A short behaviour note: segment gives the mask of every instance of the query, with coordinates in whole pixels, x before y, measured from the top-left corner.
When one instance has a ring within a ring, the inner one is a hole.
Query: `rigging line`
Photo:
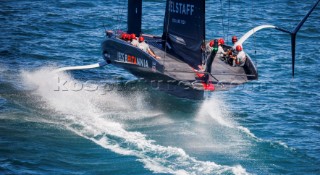
[[[116,29],[114,30],[118,31],[119,29],[119,22],[120,24],[119,19],[120,14],[121,2],[118,7],[117,5],[118,9],[117,12],[118,10],[116,17],[116,23],[117,21]]]
[[[120,26],[120,12],[121,6],[121,2],[120,0],[119,5],[117,9],[116,22],[117,20],[116,30],[119,31],[120,29],[119,24]]]
[[[255,56],[257,51],[256,50],[256,36],[254,33],[254,42],[255,54]],[[255,8],[253,7],[254,5],[252,1],[252,8],[253,18],[255,15],[255,11],[253,9]]]
[[[125,10],[125,7],[128,6],[126,3],[128,1],[124,0],[123,1],[123,5],[121,10],[121,14],[122,14],[120,18],[120,22],[124,23],[125,22],[123,18],[124,18],[125,14],[124,16],[123,14]]]
[[[104,21],[103,20],[104,33],[106,37],[106,35],[107,29],[106,29]]]
[[[170,10],[166,11],[168,12],[168,16],[167,21],[168,19],[167,24],[167,26],[165,34],[166,34],[165,42],[164,47],[165,47],[164,50],[165,52],[164,53],[163,66],[165,64],[167,49],[167,45],[168,35],[169,27],[170,21],[169,23],[170,19],[170,12],[171,14]],[[166,7],[167,9],[167,6]]]
[[[119,19],[120,9],[121,7],[119,5],[118,11],[116,16],[116,20],[118,25],[117,26],[119,25]],[[117,28],[116,26],[116,30],[119,30]]]
[[[229,17],[230,13],[230,0],[228,0],[228,10],[227,17],[228,21],[227,19],[228,26],[227,29],[227,36],[226,41],[227,39],[227,45],[229,42],[229,27],[230,29],[229,21],[230,15]]]
[[[105,24],[105,17],[102,22],[103,23],[104,31],[105,29],[104,33],[105,35],[106,29],[107,31]],[[108,18],[109,18],[111,17],[108,15],[103,15],[106,16]],[[102,13],[105,14],[105,13],[106,12]],[[112,19],[112,16],[111,18]]]
[[[208,74],[214,79],[219,82],[219,80],[211,73]]]
[[[225,38],[224,24],[224,18],[223,7],[222,0],[220,0],[220,14],[222,14],[222,22],[223,34],[223,38]]]
[[[125,4],[125,1],[123,1],[123,6],[121,1],[120,0],[119,5],[118,11],[116,16],[117,16],[116,20],[118,24],[116,28],[116,33],[120,30],[121,26],[122,16],[123,10],[125,7],[124,8]]]
[[[252,0],[251,1],[251,20],[253,21],[255,17],[254,5],[254,1]],[[256,36],[254,32],[253,36],[254,48],[255,59],[256,57],[256,52],[257,54],[256,47]],[[255,61],[257,66],[258,66],[258,62],[256,58]]]
[[[213,30],[210,30],[211,33],[210,34],[211,38],[212,36],[213,38],[214,34]],[[211,5],[214,4],[214,0],[213,3],[211,4],[210,2],[209,5],[210,3],[209,9],[212,9],[213,7],[213,5]]]

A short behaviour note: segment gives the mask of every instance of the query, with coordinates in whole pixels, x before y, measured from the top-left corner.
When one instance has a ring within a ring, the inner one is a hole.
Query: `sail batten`
[[[173,51],[182,59],[189,64],[194,67],[201,64],[203,54],[203,50],[200,48],[205,40],[205,0],[167,0],[165,17],[164,22],[163,36],[171,46]]]

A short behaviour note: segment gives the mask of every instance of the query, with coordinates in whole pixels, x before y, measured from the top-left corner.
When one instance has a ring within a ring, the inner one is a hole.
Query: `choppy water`
[[[124,29],[126,16],[116,16],[125,12],[125,1],[1,1],[0,6],[1,35],[0,66],[0,174],[151,174],[155,173],[168,174],[320,174],[320,83],[319,62],[320,48],[320,6],[316,9],[298,34],[296,70],[296,78],[291,78],[291,57],[289,36],[276,31],[266,30],[258,33],[243,46],[257,64],[260,76],[258,80],[225,92],[206,94],[208,98],[203,101],[194,101],[179,99],[159,92],[147,91],[130,93],[116,90],[111,91],[101,88],[107,82],[132,80],[136,78],[123,70],[112,66],[91,70],[71,72],[57,76],[50,73],[55,67],[90,64],[101,61],[100,44],[104,38],[104,26],[109,29]],[[240,36],[255,26],[268,23],[291,29],[300,21],[313,4],[315,0],[299,1],[288,0],[232,1],[229,6],[228,1],[211,0],[207,5],[207,38]],[[161,35],[165,2],[162,1],[144,1],[143,32]],[[58,89],[58,77],[69,82],[66,86],[73,90],[63,91]],[[78,91],[78,84],[83,84],[85,89]]]

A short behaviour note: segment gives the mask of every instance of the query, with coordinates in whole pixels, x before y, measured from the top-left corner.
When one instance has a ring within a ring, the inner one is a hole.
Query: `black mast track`
[[[128,29],[127,33],[133,33],[137,35],[135,36],[139,36],[141,33],[141,27],[142,9],[142,0],[128,0],[128,8],[127,25]]]

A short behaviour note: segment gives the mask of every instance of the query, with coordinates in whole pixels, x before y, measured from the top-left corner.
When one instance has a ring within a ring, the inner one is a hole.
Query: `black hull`
[[[184,62],[168,50],[166,54],[162,48],[161,39],[159,38],[146,36],[145,38],[150,47],[155,53],[162,58],[159,60],[154,58],[148,54],[127,42],[115,37],[108,37],[102,44],[103,57],[107,62],[119,67],[123,68],[139,78],[142,78],[145,83],[149,84],[154,89],[166,92],[175,96],[190,99],[203,99],[204,91],[210,91],[227,90],[233,87],[258,78],[257,71],[249,56],[244,67],[232,67],[218,59],[215,60],[212,66],[212,75],[209,79],[209,82],[215,85],[213,89],[208,88],[199,76],[200,74],[195,71],[192,67]]]

